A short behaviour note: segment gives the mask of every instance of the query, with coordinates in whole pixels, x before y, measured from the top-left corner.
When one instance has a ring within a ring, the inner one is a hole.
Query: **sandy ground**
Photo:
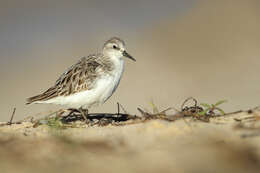
[[[183,119],[172,122],[168,122],[161,120],[153,120],[143,123],[121,126],[114,126],[110,125],[103,127],[94,126],[90,127],[74,128],[69,128],[62,130],[56,130],[44,125],[33,128],[33,124],[29,122],[10,126],[6,125],[0,127],[0,164],[1,172],[27,172],[116,172],[205,172],[259,172],[260,166],[260,121],[255,120],[255,117],[259,116],[260,110],[255,110],[252,112],[243,112],[212,119],[207,123],[192,119]]]

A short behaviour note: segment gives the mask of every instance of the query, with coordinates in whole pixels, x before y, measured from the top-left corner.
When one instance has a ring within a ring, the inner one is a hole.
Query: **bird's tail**
[[[53,87],[49,89],[45,92],[41,94],[28,98],[26,100],[27,104],[26,102],[27,105],[35,102],[39,102],[48,100],[58,95],[57,94],[57,93],[54,87]]]

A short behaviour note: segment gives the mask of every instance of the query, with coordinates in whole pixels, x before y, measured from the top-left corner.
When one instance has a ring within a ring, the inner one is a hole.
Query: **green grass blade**
[[[228,101],[226,100],[222,100],[218,101],[215,105],[216,106],[220,105]]]
[[[198,113],[198,115],[205,116],[206,114],[210,109],[211,108],[208,108]]]
[[[155,114],[159,113],[159,109],[158,108],[154,103],[155,102],[151,101],[150,104],[152,108],[154,114]]]
[[[217,107],[215,109],[217,110],[223,115],[226,113],[221,109]]]
[[[206,108],[211,108],[211,106],[209,104],[205,103],[201,103],[200,105]]]

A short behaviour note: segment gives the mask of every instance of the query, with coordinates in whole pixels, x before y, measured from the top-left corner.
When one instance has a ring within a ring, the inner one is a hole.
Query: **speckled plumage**
[[[43,93],[34,97],[32,97],[28,99],[28,103],[31,103],[37,101],[41,101],[48,100],[54,97],[62,96],[66,96],[79,92],[86,90],[91,90],[93,87],[94,82],[96,78],[104,73],[108,73],[108,72],[113,70],[113,64],[105,58],[102,54],[97,54],[99,55],[92,54],[94,55],[89,55],[86,59],[86,57],[81,58],[77,63],[72,66],[59,77],[54,86],[53,86]]]
[[[81,58],[77,63],[72,66],[62,74],[52,87],[43,93],[33,97],[27,98],[27,104],[34,103],[49,103],[63,105],[67,106],[71,108],[88,108],[94,105],[104,103],[113,93],[117,87],[121,78],[121,76],[124,70],[124,61],[121,57],[126,56],[134,60],[130,55],[126,53],[125,48],[125,43],[121,39],[114,37],[107,41],[104,45],[102,53],[94,54]]]

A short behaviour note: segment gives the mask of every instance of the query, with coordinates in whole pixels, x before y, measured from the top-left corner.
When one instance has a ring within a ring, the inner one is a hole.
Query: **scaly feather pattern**
[[[94,84],[95,84],[95,80],[102,74],[113,70],[113,64],[105,57],[101,54],[92,54],[94,55],[89,55],[86,59],[86,57],[81,58],[77,63],[72,66],[66,71],[62,74],[53,86],[43,93],[27,99],[27,104],[28,104],[39,101],[43,101],[51,99],[55,97],[62,96],[68,96],[78,92],[87,90],[91,90]]]

